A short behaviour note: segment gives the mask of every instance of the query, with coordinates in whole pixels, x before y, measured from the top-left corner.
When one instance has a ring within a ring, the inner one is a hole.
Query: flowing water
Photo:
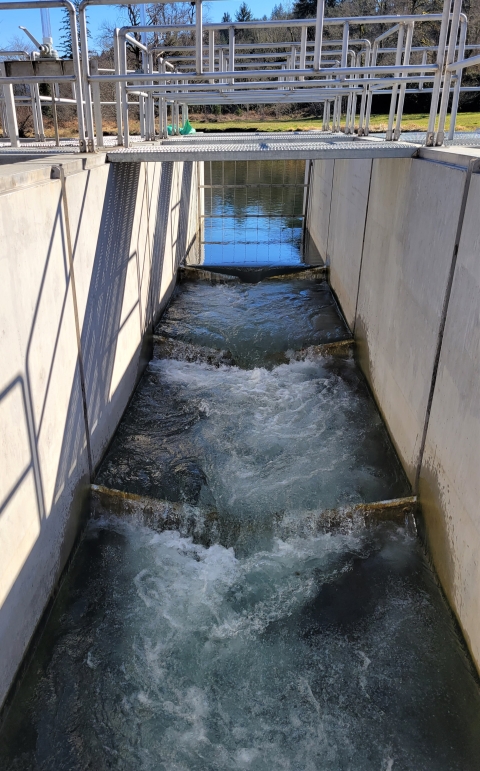
[[[0,732],[1,771],[104,771],[274,771],[478,771],[480,754],[480,690],[468,656],[409,518],[367,525],[363,516],[347,514],[358,504],[409,495],[409,487],[378,412],[349,348],[325,349],[322,345],[344,340],[349,334],[325,282],[292,278],[255,284],[181,283],[157,330],[154,356],[132,400],[99,471],[97,481],[107,487],[151,498],[140,516],[119,516],[105,507],[92,518],[55,603],[45,631]],[[166,523],[147,515],[162,501],[174,508],[176,518]]]

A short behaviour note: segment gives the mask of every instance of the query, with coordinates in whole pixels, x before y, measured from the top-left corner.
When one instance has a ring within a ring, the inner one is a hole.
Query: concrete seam
[[[335,175],[335,169],[336,161],[334,160],[333,162],[332,181],[330,201],[327,231],[326,245],[325,264],[328,269],[330,265],[329,252],[328,253],[329,240],[330,226],[331,214],[333,195]]]
[[[85,427],[87,452],[90,481],[93,481],[93,463],[91,447],[91,441],[89,425],[85,377],[81,339],[77,297],[75,279],[73,257],[69,213],[64,170],[62,165],[51,167],[58,171],[61,184],[61,191],[65,222],[65,227],[71,284],[72,295],[75,324],[80,380]]]
[[[470,160],[468,165],[457,226],[451,264],[444,297],[435,353],[434,363],[432,373],[422,436],[417,465],[414,488],[414,493],[418,495],[421,470],[422,469],[430,417],[436,385],[448,310],[453,284],[465,214],[472,174],[480,169],[480,158]]]
[[[308,160],[304,163],[308,163],[308,174],[304,174],[304,181],[306,178],[306,185],[304,197],[304,209],[303,213],[304,217],[303,222],[302,245],[302,250],[305,255],[307,236],[308,224],[310,201],[310,189],[312,174],[313,162],[310,160]]]
[[[366,230],[367,226],[370,198],[371,186],[373,171],[373,158],[371,164],[367,197],[367,201],[363,234],[362,241],[361,253],[359,270],[357,288],[354,319],[352,332],[354,337],[356,328],[359,297],[360,289],[361,276],[363,265],[363,259],[365,243]]]

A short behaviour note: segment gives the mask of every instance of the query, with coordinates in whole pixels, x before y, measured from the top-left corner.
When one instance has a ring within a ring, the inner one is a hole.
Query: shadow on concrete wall
[[[65,220],[60,194],[51,224],[51,237],[30,331],[25,364],[25,375],[19,375],[0,392],[0,402],[18,393],[25,414],[18,416],[19,425],[24,420],[27,428],[30,459],[0,503],[0,516],[5,513],[29,474],[33,473],[39,522],[38,536],[0,610],[0,648],[5,666],[0,666],[0,703],[6,683],[11,679],[13,662],[19,661],[42,609],[72,548],[80,519],[85,510],[85,498],[89,474],[86,447],[86,434],[78,356],[73,379],[51,506],[44,501],[41,464],[39,458],[38,444],[54,366],[59,364],[57,347],[63,323],[66,304],[72,300],[67,246],[65,242]],[[101,218],[100,235],[95,254],[81,336],[88,416],[91,430],[102,425],[104,412],[111,399],[112,376],[119,333],[126,320],[121,317],[129,261],[137,258],[136,250],[132,248],[132,236],[139,192],[140,164],[111,164]],[[51,361],[44,363],[48,373],[42,404],[34,410],[29,378],[29,354],[37,321],[38,309],[45,300],[43,289],[52,254],[53,242],[60,235],[62,240],[65,281],[60,311],[55,322],[57,326]],[[151,209],[156,218],[152,247],[152,266],[149,291],[151,306],[143,324],[150,326],[160,292],[168,233],[167,226],[171,196],[173,166],[168,164],[168,169],[162,170],[157,200],[152,200]],[[89,226],[84,220],[84,200],[77,232],[71,234],[74,255],[80,229]],[[139,367],[136,355],[122,378],[131,390],[130,370]],[[139,312],[140,297],[129,313]],[[126,403],[119,405],[119,418]],[[58,553],[59,543],[63,543],[62,552]],[[148,216],[144,208],[141,216]],[[84,198],[89,190],[86,184]]]
[[[82,391],[81,364],[74,335],[71,341],[76,357],[53,492],[50,503],[45,501],[39,443],[55,367],[61,367],[59,342],[68,308],[71,323],[72,283],[70,274],[64,212],[60,190],[50,223],[51,234],[29,333],[25,362],[25,373],[18,374],[0,393],[0,405],[13,396],[19,406],[18,426],[25,422],[29,459],[0,504],[0,517],[4,515],[31,473],[34,482],[39,528],[36,539],[0,610],[0,700],[28,643],[41,612],[47,603],[70,554],[82,520],[85,515],[90,473],[87,448],[88,439],[94,448],[93,461],[96,466],[113,433],[141,372],[140,342],[112,393],[112,378],[121,330],[132,314],[138,313],[141,339],[154,323],[173,290],[175,277],[163,287],[166,254],[171,255],[175,268],[192,246],[197,231],[190,227],[191,205],[195,203],[193,164],[184,164],[179,178],[178,223],[172,205],[175,164],[169,163],[149,170],[144,191],[140,190],[140,164],[112,164],[109,169],[98,240],[96,247],[84,316],[80,319],[83,368],[90,437],[87,437]],[[55,326],[51,360],[41,364],[47,373],[41,403],[33,398],[29,361],[41,307]],[[60,252],[64,284],[60,303],[50,310],[44,289],[49,269]],[[71,233],[74,269],[81,257],[76,254],[80,231],[89,227],[86,202],[89,191],[90,170],[85,185],[76,232]],[[138,297],[122,318],[128,269],[132,259],[137,261]],[[150,253],[139,266],[139,241],[133,243],[138,217],[149,217],[150,226],[145,229],[150,242]],[[142,283],[147,281],[148,308],[141,309]],[[38,638],[48,614],[43,615],[34,640]],[[95,441],[95,430],[104,435],[104,447],[100,439]],[[32,646],[20,670],[25,668],[31,658]],[[157,191],[150,199],[148,187]],[[160,174],[160,182],[155,185],[155,174]],[[7,701],[13,697],[13,687]]]

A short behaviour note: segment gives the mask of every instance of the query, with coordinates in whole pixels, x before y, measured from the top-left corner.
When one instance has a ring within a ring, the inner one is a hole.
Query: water
[[[292,280],[263,282],[256,285],[208,286],[201,283],[183,284],[158,329],[170,342],[188,341],[187,361],[182,360],[184,349],[170,351],[174,359],[153,359],[109,450],[97,480],[108,487],[192,505],[219,513],[222,518],[261,522],[283,513],[327,509],[359,502],[381,500],[409,494],[409,488],[376,408],[351,356],[319,356],[313,344],[345,338],[346,329],[325,282]],[[212,356],[212,349],[223,354],[215,364],[201,360]]]
[[[164,771],[237,770],[342,771],[474,771],[478,768],[480,707],[479,692],[451,620],[415,538],[405,528],[392,525],[306,537],[293,534],[275,539],[269,548],[243,557],[217,543],[206,548],[175,532],[157,533],[113,519],[92,522],[59,598],[34,663],[6,724],[0,746],[0,765],[5,771],[102,769]]]
[[[314,345],[345,339],[349,333],[325,281],[299,280],[291,279],[287,281],[270,280],[255,284],[219,285],[211,286],[199,283],[184,283],[158,328],[157,332],[168,337],[202,346],[226,350],[230,352],[235,363],[242,367],[268,366],[288,361],[287,352],[301,349]]]
[[[303,206],[305,161],[288,161],[282,162],[262,161],[205,163],[205,177],[204,262],[209,265],[231,264],[259,265],[263,264],[290,265],[303,263],[302,248]]]
[[[342,516],[348,506],[410,494],[409,487],[368,389],[348,348],[327,356],[321,344],[344,340],[348,332],[325,282],[293,279],[211,287],[200,283],[183,283],[157,330],[156,352],[126,412],[96,480],[107,486],[170,502],[154,503],[127,520],[100,509],[89,524],[35,654],[0,731],[1,771],[243,771],[478,771],[480,753],[480,689],[469,658],[409,519],[366,526],[361,516]],[[166,504],[176,512],[167,529],[151,514]]]

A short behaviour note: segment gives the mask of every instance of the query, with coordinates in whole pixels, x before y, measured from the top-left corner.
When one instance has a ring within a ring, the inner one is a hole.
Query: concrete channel
[[[417,666],[427,675],[413,701],[396,693],[400,707],[417,719],[428,698],[437,700],[423,738],[411,739],[414,722],[396,722],[387,742],[372,743],[371,753],[360,751],[361,720],[321,699],[306,676],[297,690],[316,718],[298,711],[298,756],[272,727],[270,751],[244,734],[230,744],[217,724],[214,743],[197,679],[178,709],[190,710],[192,725],[210,736],[206,760],[183,742],[188,732],[161,744],[165,768],[268,768],[268,753],[287,768],[323,768],[320,758],[331,757],[329,768],[428,769],[474,771],[480,725],[480,693],[475,672],[480,670],[480,531],[478,458],[480,454],[480,272],[477,206],[480,190],[480,150],[470,147],[428,148],[405,142],[299,140],[297,144],[241,138],[212,143],[199,139],[92,154],[35,152],[33,148],[3,155],[0,167],[0,213],[2,229],[0,435],[1,496],[0,521],[0,694],[8,768],[29,768],[40,759],[35,748],[14,766],[11,742],[29,725],[18,716],[41,707],[52,721],[49,702],[25,696],[32,670],[55,650],[52,622],[61,625],[58,606],[65,608],[78,580],[91,581],[80,550],[93,539],[90,515],[100,524],[113,514],[128,526],[149,527],[165,551],[178,531],[195,563],[206,566],[214,553],[224,571],[240,570],[248,584],[255,517],[245,530],[222,516],[223,486],[190,498],[193,450],[178,456],[181,495],[162,493],[170,483],[146,490],[131,471],[117,471],[142,418],[137,402],[158,369],[186,410],[199,410],[200,435],[209,419],[205,399],[222,412],[202,379],[204,371],[220,373],[224,387],[236,393],[238,377],[261,371],[266,394],[284,393],[294,370],[298,389],[306,388],[302,378],[338,379],[363,395],[367,434],[377,424],[396,475],[364,459],[370,493],[332,495],[312,514],[317,487],[305,487],[304,518],[292,525],[292,511],[271,493],[280,509],[260,533],[262,539],[329,538],[340,552],[349,548],[354,562],[334,567],[368,582],[358,565],[373,565],[374,601],[382,606],[378,587],[385,579],[375,560],[394,541],[399,550],[393,560],[413,559],[401,583],[435,568],[415,600],[400,593],[395,600],[415,616],[419,595],[431,597],[432,618],[441,618],[430,645],[420,622],[404,643],[418,648]],[[205,162],[305,162],[303,232],[313,244],[322,265],[233,266],[209,265],[205,249]],[[222,346],[192,333],[175,336],[176,312],[192,287],[200,287],[190,313],[198,320],[217,296],[224,304],[211,312],[228,314],[225,291],[239,314],[259,291],[274,285],[293,292],[292,307],[314,290],[335,331],[324,337],[295,335],[266,358],[249,359],[256,343]],[[297,592],[311,618],[322,609],[296,585],[283,583],[286,567],[277,563],[279,591]],[[132,739],[128,739],[124,768],[147,767],[159,746],[147,740],[144,758],[130,753]],[[306,551],[318,574],[329,576],[324,547],[321,556]],[[55,768],[67,761],[62,741],[49,745]],[[458,711],[450,729],[440,738],[449,700]],[[359,648],[363,695],[371,656]],[[244,487],[235,490],[235,468],[224,465],[223,471],[239,498],[247,496]],[[376,704],[369,716],[387,726],[389,710]],[[196,583],[183,586],[180,573],[168,591],[196,592]],[[329,709],[337,726],[347,719],[344,736],[327,726]],[[241,662],[256,655],[250,642],[238,650]],[[214,436],[225,456],[239,449]],[[398,667],[406,667],[407,649],[399,644]],[[54,676],[79,677],[79,671],[58,668]],[[239,730],[254,732],[254,723],[239,718]],[[273,387],[268,379],[278,370],[286,379]],[[136,584],[150,605],[154,590]],[[277,626],[289,640],[289,626],[277,616]],[[281,694],[267,688],[265,697],[275,704]],[[292,462],[304,452],[292,439]],[[446,753],[443,761],[432,749],[436,740]],[[405,675],[385,668],[393,682]],[[107,551],[116,549],[114,536],[105,542]],[[194,506],[204,506],[200,527]],[[292,618],[307,623],[292,604]],[[151,549],[144,539],[131,549]],[[176,453],[174,438],[164,457]],[[191,676],[176,659],[183,679]],[[227,710],[231,733],[236,718]],[[87,668],[97,667],[93,653]]]

